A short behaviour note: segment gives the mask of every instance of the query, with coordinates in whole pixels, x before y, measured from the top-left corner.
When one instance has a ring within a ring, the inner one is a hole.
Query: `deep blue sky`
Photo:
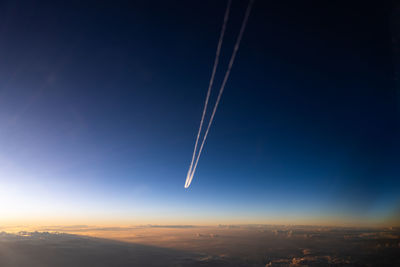
[[[308,220],[346,223],[363,220],[373,223],[390,221],[399,214],[400,197],[399,117],[394,70],[393,15],[390,3],[323,3],[319,1],[283,2],[256,1],[237,57],[191,187],[187,191],[183,187],[205,98],[226,1],[137,1],[113,2],[3,1],[0,5],[0,181],[5,218],[11,221],[47,216],[51,219],[77,218],[82,221],[116,218],[129,223],[144,222],[149,223],[304,222]],[[233,1],[232,9],[216,84],[220,84],[246,7],[247,1]]]

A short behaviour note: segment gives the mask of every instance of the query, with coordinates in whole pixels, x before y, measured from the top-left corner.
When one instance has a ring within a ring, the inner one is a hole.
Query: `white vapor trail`
[[[210,82],[208,90],[205,104],[199,130],[196,141],[195,146],[194,152],[192,157],[192,161],[188,172],[185,184],[185,188],[188,188],[190,185],[197,167],[198,162],[211,126],[217,109],[223,92],[227,81],[229,77],[236,55],[239,48],[242,37],[245,30],[254,0],[250,0],[246,10],[245,14],[240,30],[238,37],[236,41],[232,55],[229,62],[228,68],[226,72],[215,104],[204,136],[198,152],[197,157],[195,157],[199,138],[204,120],[205,115],[210,94],[215,74],[216,69],[218,64],[218,60],[223,37],[225,29],[229,14],[229,9],[231,4],[231,0],[229,0],[228,3],[227,10],[225,13],[224,23],[218,45],[213,71]],[[196,158],[194,165],[193,166],[194,158]]]
[[[220,52],[222,45],[227,23],[229,18],[230,8],[231,4],[231,0],[228,0],[228,1],[224,17],[223,25],[220,34],[219,40],[218,42],[214,64],[210,80],[205,102],[198,132],[195,144],[191,162],[188,172],[186,180],[185,187],[186,189],[190,184],[191,178],[193,175],[192,170],[197,150],[198,143],[201,133],[208,104],[209,99],[211,91],[215,76],[216,71],[219,61]]]

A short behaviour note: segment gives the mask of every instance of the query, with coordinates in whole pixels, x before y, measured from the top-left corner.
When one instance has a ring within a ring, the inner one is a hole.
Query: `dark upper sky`
[[[115,1],[111,2],[53,1],[1,1],[0,8],[0,161],[2,183],[16,188],[7,200],[17,202],[23,195],[38,204],[58,199],[60,203],[37,211],[46,214],[56,210],[73,210],[78,217],[89,210],[100,217],[116,207],[121,218],[142,217],[149,221],[175,218],[196,221],[200,215],[210,220],[265,221],[271,218],[332,217],[345,221],[352,217],[387,220],[399,207],[399,116],[395,79],[396,55],[397,12],[392,3],[297,1],[259,1],[255,2],[243,40],[191,187],[187,192],[183,187],[206,92],[226,1]],[[216,84],[220,84],[248,1],[233,1]]]

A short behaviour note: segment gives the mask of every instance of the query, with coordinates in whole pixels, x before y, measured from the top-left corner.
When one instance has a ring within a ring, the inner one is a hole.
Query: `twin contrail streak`
[[[209,85],[205,102],[198,132],[195,144],[192,158],[191,163],[189,168],[185,185],[185,189],[189,186],[193,176],[194,172],[192,172],[193,165],[195,158],[197,150],[198,143],[200,136],[207,108],[210,95],[216,71],[219,61],[220,52],[222,45],[227,23],[229,18],[230,8],[231,4],[231,0],[229,0],[226,9],[224,17],[223,25],[221,30],[219,39],[216,52],[216,55],[213,68],[211,77],[209,83]]]
[[[226,27],[229,15],[229,12],[231,4],[231,0],[229,0],[225,13],[223,26],[221,32],[217,48],[216,56],[207,94],[199,129],[196,140],[193,154],[191,163],[188,172],[185,184],[185,188],[188,188],[190,185],[197,167],[198,162],[211,126],[217,109],[223,92],[236,56],[237,52],[239,48],[242,37],[245,30],[254,0],[250,0],[246,10],[244,18],[241,26],[240,31],[235,44],[232,55],[229,62],[228,68],[226,72],[221,86],[219,91],[218,96],[211,115],[210,119],[197,155],[196,154],[198,143],[200,136],[204,120],[213,83],[215,75],[219,60],[219,56]]]

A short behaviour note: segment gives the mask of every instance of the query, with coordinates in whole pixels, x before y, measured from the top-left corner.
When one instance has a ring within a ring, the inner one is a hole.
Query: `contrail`
[[[189,169],[185,184],[185,188],[189,187],[192,180],[197,167],[198,162],[211,126],[217,109],[223,92],[236,56],[248,20],[254,0],[250,0],[246,10],[239,34],[235,44],[233,52],[229,62],[228,68],[226,72],[215,104],[204,136],[198,153],[196,159],[194,166],[193,165],[193,160],[195,156],[195,152],[193,155],[192,162]],[[195,148],[196,152],[198,140],[203,122],[206,109],[206,105],[204,110],[199,131],[197,138]],[[207,105],[210,92],[210,87],[207,95],[206,104]],[[212,79],[215,73],[216,65],[214,65]],[[228,7],[231,5],[229,0]],[[224,21],[224,28],[225,26],[225,19]]]
[[[189,181],[189,177],[193,176],[192,175],[192,169],[195,157],[197,150],[198,143],[202,129],[206,112],[210,95],[215,76],[216,71],[219,61],[220,52],[222,45],[227,23],[229,18],[230,8],[231,4],[231,0],[229,0],[227,4],[226,10],[225,12],[223,24],[220,34],[219,40],[218,42],[214,64],[211,76],[209,83],[208,89],[205,102],[198,132],[190,165],[187,176],[186,183]],[[189,187],[190,181],[187,187],[185,183],[185,188]]]

